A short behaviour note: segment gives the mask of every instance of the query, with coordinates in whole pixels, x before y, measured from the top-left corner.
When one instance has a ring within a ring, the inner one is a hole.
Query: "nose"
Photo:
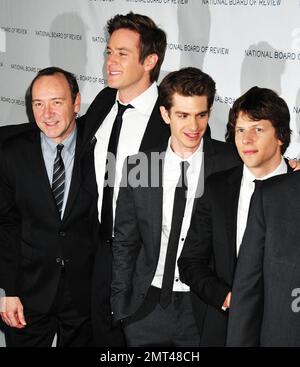
[[[45,104],[43,113],[45,118],[48,118],[52,116],[52,109],[51,104],[47,103],[48,104]]]
[[[193,117],[193,115],[190,120],[189,127],[190,131],[193,132],[197,131],[198,129],[198,124],[199,126],[197,119],[197,117]]]
[[[117,56],[113,53],[111,51],[111,53],[107,55],[106,60],[106,64],[109,65],[116,63],[117,63]]]
[[[253,140],[253,131],[251,130],[245,130],[243,133],[242,140],[243,144],[248,144],[252,142]]]

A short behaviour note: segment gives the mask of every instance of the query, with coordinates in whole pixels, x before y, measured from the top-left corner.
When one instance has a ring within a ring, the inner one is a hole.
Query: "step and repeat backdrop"
[[[255,85],[274,89],[287,101],[291,114],[292,142],[286,154],[289,157],[300,157],[300,0],[50,0],[0,0],[0,125],[15,124],[26,122],[27,118],[25,110],[25,91],[38,70],[51,65],[62,67],[76,74],[82,95],[81,115],[83,114],[95,96],[106,84],[104,65],[107,35],[105,31],[105,25],[108,19],[118,13],[124,14],[131,11],[148,15],[167,32],[168,43],[166,57],[162,67],[160,79],[170,71],[186,66],[196,66],[213,76],[217,84],[217,92],[210,123],[213,137],[223,140],[229,110],[234,100],[251,87]]]

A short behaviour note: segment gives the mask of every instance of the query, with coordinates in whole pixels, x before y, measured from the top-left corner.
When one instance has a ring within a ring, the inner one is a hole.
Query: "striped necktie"
[[[58,144],[57,147],[57,154],[54,163],[53,171],[52,188],[53,195],[56,202],[57,208],[61,217],[62,213],[62,209],[64,196],[65,180],[65,169],[61,153],[64,146],[63,144]]]

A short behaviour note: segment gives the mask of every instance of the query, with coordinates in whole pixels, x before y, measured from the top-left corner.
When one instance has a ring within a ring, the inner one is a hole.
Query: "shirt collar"
[[[287,167],[283,157],[281,157],[281,161],[280,163],[275,170],[265,176],[260,178],[256,178],[246,165],[244,163],[243,170],[243,180],[245,180],[247,182],[252,182],[257,179],[258,180],[265,180],[269,178],[280,174],[284,174],[287,173]]]
[[[63,141],[60,143],[64,145],[64,147],[63,151],[64,151],[68,150],[69,154],[74,154],[75,150],[77,131],[76,125],[75,127],[68,137]],[[58,144],[48,137],[42,132],[41,133],[41,139],[50,151],[54,154],[56,154]]]
[[[150,116],[152,112],[153,108],[154,105],[158,97],[158,90],[156,82],[155,82],[147,89],[141,94],[129,102],[133,107],[141,113]],[[123,103],[119,101],[119,92],[118,90],[116,97],[116,101],[114,107],[117,108],[117,100],[121,103]]]

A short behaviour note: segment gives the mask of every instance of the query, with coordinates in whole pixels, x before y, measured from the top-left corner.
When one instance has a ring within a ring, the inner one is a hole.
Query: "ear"
[[[156,66],[158,59],[158,55],[156,54],[151,54],[147,56],[144,62],[144,65],[145,71],[150,71]]]
[[[160,106],[160,112],[163,119],[165,123],[169,125],[171,122],[169,115],[169,113],[164,106]]]
[[[79,112],[80,108],[81,101],[81,97],[80,93],[77,93],[74,104],[74,112],[77,113]]]

